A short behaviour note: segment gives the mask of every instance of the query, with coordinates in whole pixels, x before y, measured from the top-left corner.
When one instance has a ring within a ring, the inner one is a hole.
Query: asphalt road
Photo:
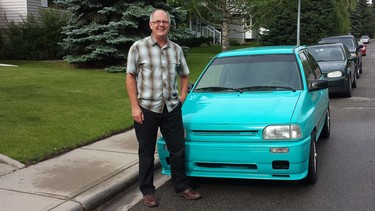
[[[349,210],[375,210],[375,75],[375,44],[368,44],[367,56],[363,57],[363,72],[357,82],[357,88],[353,89],[353,96],[349,98],[337,96],[331,96],[330,103],[332,123],[331,137],[327,140],[320,140],[317,146],[318,154],[318,182],[314,185],[307,185],[294,182],[247,180],[201,178],[193,179],[193,185],[204,197],[197,201],[188,201],[175,194],[170,181],[169,181],[156,190],[156,197],[160,200],[160,205],[152,210],[254,210],[336,210],[344,211]],[[124,205],[120,199],[107,206],[108,210],[125,210]],[[129,210],[151,210],[140,202]]]

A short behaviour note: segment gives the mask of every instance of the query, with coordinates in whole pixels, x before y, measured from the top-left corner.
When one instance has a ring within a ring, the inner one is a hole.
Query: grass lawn
[[[38,162],[80,146],[86,145],[107,136],[133,128],[133,121],[131,115],[131,110],[125,87],[125,73],[113,74],[98,70],[74,69],[62,61],[1,61],[1,63],[18,65],[18,67],[0,67],[0,153],[19,161],[27,165]],[[191,72],[190,82],[194,83],[200,73],[214,55],[221,51],[220,46],[191,48],[186,58]]]
[[[125,85],[125,74],[110,74],[100,70],[86,70],[69,68],[65,62],[25,61],[5,61],[9,63],[18,65],[18,67],[0,67],[0,153],[4,154],[25,164],[35,163],[60,153],[89,143],[109,135],[132,127],[132,120]]]

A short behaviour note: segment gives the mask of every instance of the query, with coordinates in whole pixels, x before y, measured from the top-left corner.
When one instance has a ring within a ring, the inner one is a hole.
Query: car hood
[[[224,127],[228,125],[234,126],[245,125],[274,124],[285,123],[290,123],[293,114],[301,92],[302,91],[295,91],[256,92],[234,93],[190,93],[182,107],[184,124],[188,124],[193,127],[200,125],[220,125]]]
[[[345,66],[345,62],[343,61],[328,61],[326,62],[318,62],[319,65],[323,73],[327,73],[332,72],[332,71],[343,70]]]
[[[348,47],[349,52],[354,53],[356,52],[356,48],[354,47]]]

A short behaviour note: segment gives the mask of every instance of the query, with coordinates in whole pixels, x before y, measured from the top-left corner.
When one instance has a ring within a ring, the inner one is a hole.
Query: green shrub
[[[4,47],[2,58],[4,59],[21,60],[42,60],[61,59],[63,55],[62,49],[58,43],[62,41],[63,37],[61,35],[62,27],[66,25],[67,21],[67,18],[65,14],[58,11],[59,10],[41,10],[40,13],[41,18],[38,19],[31,15],[30,15],[20,23],[10,22],[7,23],[7,27],[3,31],[3,38],[2,43]]]
[[[213,44],[212,43],[212,37],[201,37],[195,38],[197,37],[190,37],[192,38],[188,38],[181,40],[181,43],[179,43],[180,45],[190,47],[198,47],[204,44],[209,45]]]
[[[241,45],[238,40],[236,40],[230,39],[230,46],[240,46]]]
[[[126,71],[126,67],[124,66],[113,66],[105,68],[104,69],[105,71],[109,73],[125,73]]]

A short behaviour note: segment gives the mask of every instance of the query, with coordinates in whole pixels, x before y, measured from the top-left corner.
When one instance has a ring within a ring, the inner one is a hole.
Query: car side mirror
[[[356,57],[351,55],[348,60],[352,61],[356,61]]]
[[[315,79],[310,82],[309,90],[311,91],[315,91],[324,89],[328,88],[328,84],[327,80],[321,79]]]
[[[194,83],[189,83],[188,86],[188,94],[190,92],[194,85]]]

